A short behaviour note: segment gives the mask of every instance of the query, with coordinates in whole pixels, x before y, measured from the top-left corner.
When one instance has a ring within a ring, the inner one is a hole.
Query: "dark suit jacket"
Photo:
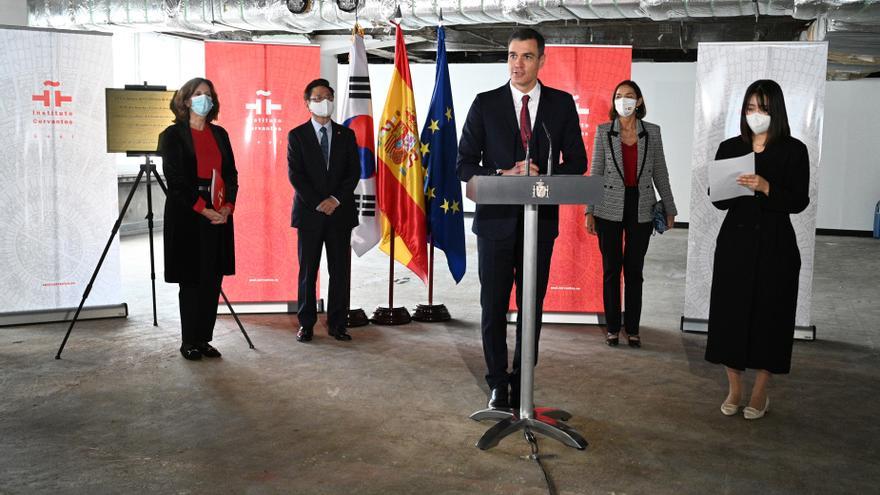
[[[479,94],[471,106],[460,138],[457,165],[457,176],[463,181],[468,181],[473,175],[494,175],[496,169],[508,169],[513,167],[515,162],[525,159],[525,151],[522,145],[510,87],[508,83],[497,89]],[[546,173],[550,143],[544,129],[546,125],[552,142],[554,175],[561,174],[583,175],[587,168],[587,159],[574,100],[570,94],[542,84],[537,115],[531,116],[534,123],[530,151],[533,160],[539,166],[541,175]],[[477,204],[472,230],[478,236],[499,240],[514,235],[519,214],[523,211],[520,205],[481,205]],[[551,240],[558,236],[558,206],[540,206],[539,211],[539,240]],[[563,155],[563,162],[559,163],[559,150]]]
[[[201,246],[200,238],[201,224],[210,224],[209,220],[193,210],[199,194],[198,189],[197,162],[189,123],[177,123],[165,129],[159,136],[159,152],[163,160],[163,173],[167,181],[167,197],[164,216],[164,240],[165,282],[198,282],[200,277],[200,257],[203,249],[219,248],[215,246]],[[235,203],[238,190],[238,182],[233,153],[227,132],[220,126],[208,124],[218,145],[222,159],[222,176],[225,184],[226,202]],[[219,247],[220,257],[220,271],[225,275],[234,274],[235,261],[234,257],[233,216],[229,215],[226,225],[216,226],[222,230],[221,236],[223,245]]]
[[[358,224],[357,210],[354,201],[353,193],[360,177],[360,163],[355,134],[351,129],[333,122],[331,144],[329,170],[327,169],[311,119],[288,133],[288,171],[289,179],[295,190],[295,195],[291,218],[291,226],[301,229],[317,229],[327,224],[337,228],[351,229]],[[316,210],[319,203],[332,195],[341,203],[332,215],[328,216]]]

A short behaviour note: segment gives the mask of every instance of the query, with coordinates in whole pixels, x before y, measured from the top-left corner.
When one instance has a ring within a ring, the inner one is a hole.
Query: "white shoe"
[[[745,407],[743,411],[744,418],[748,420],[753,420],[762,418],[769,410],[769,396],[767,396],[764,408],[760,410],[750,407]]]
[[[720,408],[721,412],[726,416],[733,416],[737,414],[739,410],[739,405],[735,404],[731,404],[724,402]]]

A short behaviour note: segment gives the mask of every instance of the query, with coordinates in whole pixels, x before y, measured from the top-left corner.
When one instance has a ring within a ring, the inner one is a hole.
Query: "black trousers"
[[[298,229],[298,255],[299,263],[298,286],[298,319],[301,327],[311,328],[317,323],[316,286],[323,245],[327,248],[327,265],[329,278],[327,316],[328,330],[345,330],[350,297],[350,277],[349,262],[351,230],[332,226],[325,225],[317,229]]]
[[[521,357],[522,311],[522,290],[523,248],[522,219],[521,218],[515,235],[503,240],[493,240],[478,236],[478,269],[481,286],[480,298],[482,311],[481,326],[483,348],[487,369],[486,380],[490,388],[496,388],[511,383],[516,388],[519,384],[519,376]],[[536,331],[535,360],[537,364],[538,341],[540,334],[543,302],[549,281],[550,263],[554,241],[537,242]],[[515,347],[512,372],[509,376],[507,370],[508,364],[507,328],[506,314],[508,310],[511,290],[516,282],[516,303],[518,310]]]
[[[213,331],[217,316],[218,304],[223,275],[216,273],[212,274],[204,274],[199,282],[193,283],[180,283],[179,298],[182,334],[182,340],[184,344],[196,344],[210,342],[213,337]]]
[[[637,187],[626,187],[623,220],[619,222],[606,220],[596,217],[595,222],[603,264],[603,302],[608,333],[617,334],[621,328],[621,267],[624,275],[624,300],[625,304],[624,323],[628,335],[638,335],[641,315],[644,260],[653,228],[652,222],[638,223],[638,207],[639,195]]]

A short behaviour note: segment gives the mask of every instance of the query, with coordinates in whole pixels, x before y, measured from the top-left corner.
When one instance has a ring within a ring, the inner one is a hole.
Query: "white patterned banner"
[[[708,315],[715,243],[724,215],[708,201],[707,163],[713,160],[720,141],[740,134],[740,111],[745,90],[754,80],[771,79],[780,84],[784,94],[792,135],[803,142],[808,149],[810,158],[810,204],[805,211],[791,217],[802,259],[796,320],[796,327],[811,327],[811,301],[817,203],[817,183],[823,123],[827,53],[827,43],[703,43],[699,43],[696,81],[692,177],[684,320],[708,320]]]
[[[112,155],[106,153],[104,89],[112,84],[112,59],[111,36],[104,35],[19,28],[0,29],[0,92],[3,96],[0,129],[4,139],[0,143],[0,209],[3,213],[0,258],[3,268],[0,272],[0,316],[10,313],[35,312],[77,307],[118,215],[117,175]],[[122,302],[118,243],[113,243],[87,302],[88,307],[116,304]]]

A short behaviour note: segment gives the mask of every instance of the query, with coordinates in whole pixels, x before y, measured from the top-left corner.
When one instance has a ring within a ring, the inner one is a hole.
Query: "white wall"
[[[880,78],[856,81],[828,81],[826,92],[824,132],[820,165],[817,228],[867,231],[873,229],[873,213],[875,204],[880,198],[880,99],[873,96],[880,93]],[[691,155],[693,140],[693,112],[696,63],[658,63],[636,62],[632,68],[632,77],[642,88],[648,109],[647,120],[661,126],[672,188],[679,212],[678,221],[689,222]],[[459,136],[468,110],[476,94],[499,86],[507,80],[506,64],[451,64],[450,71]],[[429,104],[434,81],[434,66],[430,64],[410,64],[420,124]],[[390,64],[370,65],[374,117],[377,127],[393,68]],[[339,65],[338,81],[347,81],[348,65]],[[472,211],[474,205],[466,203],[466,211]]]
[[[8,25],[27,26],[28,22],[28,15],[27,0],[0,0],[0,25]]]
[[[455,119],[459,139],[468,112],[477,94],[500,86],[508,80],[507,64],[450,64],[449,68]],[[435,64],[410,64],[410,68],[416,103],[416,109],[420,132],[427,113],[434,86],[435,72]],[[374,132],[378,135],[379,120],[383,110],[394,67],[393,64],[373,64],[369,66],[373,108]],[[341,94],[345,90],[344,86],[348,78],[348,65],[339,65],[336,90]],[[474,203],[467,199],[463,194],[464,211],[473,212],[475,207]],[[337,101],[341,103],[341,96]]]
[[[876,97],[880,89],[880,79],[866,79],[855,81],[826,81],[825,118],[821,160],[819,170],[817,227],[822,228],[852,230],[873,230],[873,216],[876,202],[880,200],[880,128],[880,98]]]
[[[140,33],[117,32],[112,36],[113,48],[113,87],[121,88],[128,84],[142,84],[146,82],[151,85],[163,85],[172,91],[193,77],[204,77],[205,71],[204,42],[149,32]],[[143,162],[143,158],[129,158],[122,154],[115,154],[119,174],[136,174]],[[162,159],[157,159],[158,164]]]
[[[880,88],[880,79],[857,81],[831,81],[827,83],[822,157],[820,167],[817,228],[872,231],[874,206],[880,195],[880,98],[874,98]],[[636,62],[632,68],[632,77],[642,88],[648,108],[647,119],[661,126],[673,192],[679,212],[678,221],[689,222],[691,154],[693,139],[693,110],[696,63],[656,63]],[[204,74],[204,50],[201,42],[151,33],[114,33],[114,85],[118,87],[143,81],[175,88],[190,78]],[[507,80],[507,64],[451,64],[450,70],[454,107],[459,136],[470,106],[477,93],[497,87]],[[435,68],[433,64],[410,64],[419,122],[423,124],[433,89]],[[378,126],[393,68],[392,64],[370,65],[374,121]],[[322,57],[322,72],[341,93],[347,79],[348,65],[339,65],[335,72],[331,58]],[[136,173],[140,160],[120,158],[120,173]],[[473,204],[465,200],[465,211],[473,211]]]
[[[646,63],[632,63],[631,77],[641,88],[647,111],[645,120],[660,125],[665,155],[669,172],[671,185],[678,213],[676,221],[689,222],[689,214],[691,178],[691,154],[693,142],[694,105],[696,63]]]

